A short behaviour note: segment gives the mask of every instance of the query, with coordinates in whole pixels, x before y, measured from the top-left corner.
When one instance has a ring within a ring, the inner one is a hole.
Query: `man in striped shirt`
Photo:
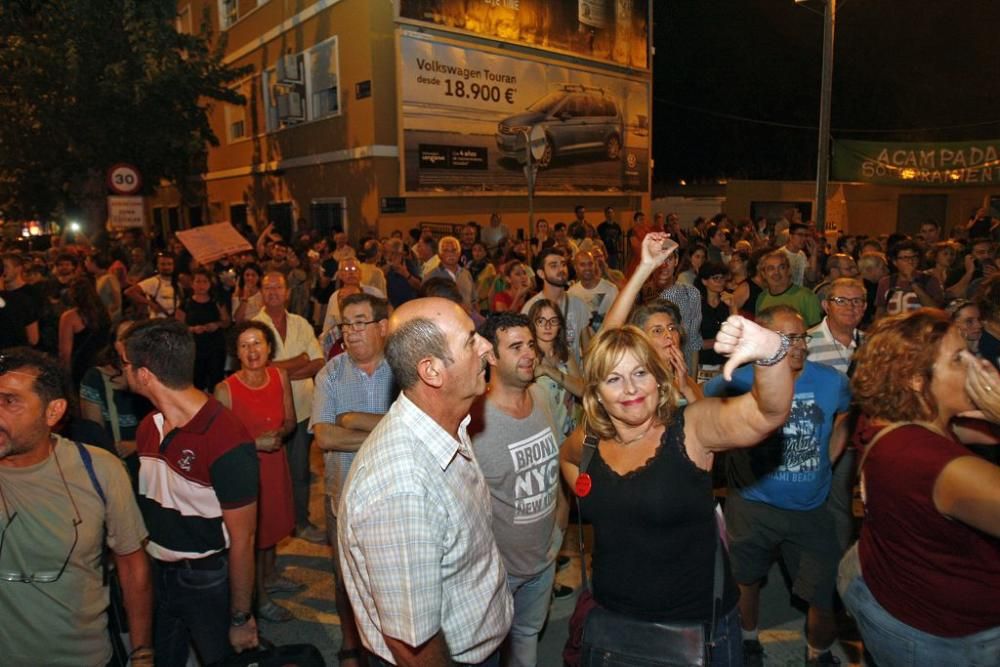
[[[858,327],[864,314],[867,301],[867,293],[863,284],[858,278],[837,278],[830,283],[826,296],[820,304],[825,314],[824,320],[807,331],[811,339],[808,345],[810,361],[827,364],[846,374],[850,365],[851,358],[864,338]]]
[[[856,278],[841,277],[831,282],[821,305],[826,315],[819,324],[809,329],[808,334],[811,338],[808,343],[809,360],[831,366],[844,374],[848,373],[852,357],[864,340],[864,336],[858,327],[866,311],[867,291],[862,281]],[[854,539],[854,521],[852,511],[852,498],[855,475],[856,452],[849,440],[843,454],[833,467],[830,492],[826,504],[833,517],[838,543],[843,552]]]
[[[185,665],[189,643],[193,644],[202,664],[210,664],[258,645],[256,626],[251,610],[254,581],[254,546],[258,485],[258,465],[254,442],[238,419],[217,401],[192,386],[196,345],[184,324],[171,318],[136,323],[125,335],[122,363],[130,388],[149,399],[158,410],[141,421],[135,437],[140,460],[139,505],[150,534],[146,549],[152,558],[155,602],[154,649],[158,665]]]

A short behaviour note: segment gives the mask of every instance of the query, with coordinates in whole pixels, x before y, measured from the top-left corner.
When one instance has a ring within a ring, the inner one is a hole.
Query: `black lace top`
[[[595,537],[593,560],[593,592],[597,602],[609,609],[647,620],[668,622],[695,621],[709,622],[711,618],[717,523],[715,518],[711,474],[694,466],[684,450],[684,411],[682,407],[664,433],[656,453],[641,467],[621,477],[603,461],[599,450],[594,454],[588,470],[592,479],[592,491],[580,501],[583,515],[593,526]],[[738,596],[726,557],[722,614],[732,609]]]

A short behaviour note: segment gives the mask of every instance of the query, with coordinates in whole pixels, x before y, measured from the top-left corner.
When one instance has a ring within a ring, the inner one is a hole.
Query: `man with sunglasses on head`
[[[830,490],[833,462],[840,456],[848,435],[846,416],[850,401],[847,376],[831,367],[806,360],[810,338],[800,313],[787,304],[766,308],[757,314],[757,323],[786,335],[791,343],[787,354],[795,380],[792,407],[784,426],[755,447],[728,452],[726,464],[729,491],[725,511],[733,574],[740,588],[739,606],[743,632],[745,665],[763,665],[764,652],[758,637],[760,585],[770,570],[776,553],[781,553],[793,580],[792,592],[809,603],[805,665],[839,665],[830,650],[835,640],[834,589],[838,565],[842,552],[838,545],[833,517],[826,504]],[[734,371],[732,381],[718,375],[705,385],[705,396],[719,397],[740,395],[752,390],[754,366],[746,365]]]
[[[34,664],[102,667],[109,664],[124,665],[130,656],[115,653],[108,630],[109,592],[100,563],[106,546],[114,560],[122,590],[130,631],[132,665],[153,666],[151,582],[149,564],[143,547],[147,533],[122,462],[102,449],[77,444],[51,432],[68,410],[63,374],[56,360],[29,348],[8,348],[0,353],[0,616],[0,662],[12,665]]]

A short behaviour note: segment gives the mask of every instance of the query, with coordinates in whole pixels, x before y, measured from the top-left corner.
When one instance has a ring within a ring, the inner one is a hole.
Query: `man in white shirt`
[[[274,331],[276,343],[273,365],[286,371],[291,382],[297,425],[287,448],[288,461],[292,480],[297,536],[312,542],[325,543],[327,533],[309,522],[309,487],[310,483],[309,454],[311,439],[308,431],[314,388],[314,377],[324,365],[323,353],[310,323],[302,317],[287,311],[288,289],[284,274],[269,271],[261,280],[264,307],[253,319],[266,323]]]
[[[422,282],[426,282],[433,278],[446,278],[455,282],[462,297],[463,303],[467,311],[471,312],[475,303],[475,283],[469,271],[459,266],[462,250],[460,242],[454,236],[445,236],[438,242],[438,257],[440,262],[437,268],[423,275]]]
[[[574,265],[578,281],[572,284],[568,290],[569,294],[578,298],[588,305],[591,312],[589,324],[592,331],[599,330],[607,313],[619,292],[618,288],[612,283],[599,275],[597,271],[597,263],[591,251],[579,251],[574,258]]]
[[[141,281],[126,290],[125,295],[138,305],[148,308],[149,319],[166,318],[173,318],[182,300],[182,294],[174,276],[175,266],[175,260],[173,256],[167,253],[159,253],[156,260],[157,274]]]

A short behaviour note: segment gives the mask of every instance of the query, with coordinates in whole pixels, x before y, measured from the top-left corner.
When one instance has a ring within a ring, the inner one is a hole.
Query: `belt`
[[[218,552],[202,558],[196,559],[184,559],[176,561],[168,561],[156,560],[160,567],[170,569],[209,570],[217,570],[224,566],[226,562],[226,552]]]

